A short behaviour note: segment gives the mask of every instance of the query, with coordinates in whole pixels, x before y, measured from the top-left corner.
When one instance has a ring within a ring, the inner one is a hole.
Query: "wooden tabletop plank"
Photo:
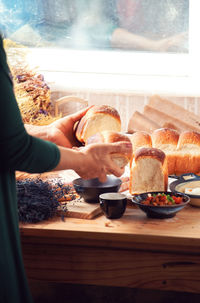
[[[93,245],[108,245],[122,247],[136,247],[141,248],[148,244],[151,249],[169,250],[169,248],[175,250],[183,250],[186,252],[197,252],[200,248],[200,208],[196,208],[189,205],[177,214],[174,218],[166,219],[149,219],[141,210],[134,207],[128,208],[122,218],[115,220],[110,220],[102,215],[92,220],[88,220],[72,218],[65,218],[64,223],[60,217],[51,219],[47,221],[35,224],[20,224],[20,229],[22,237],[32,237],[61,239],[69,239],[77,245],[81,244],[90,245],[92,240]]]
[[[200,209],[188,206],[173,218],[169,219],[149,219],[139,208],[127,208],[123,218],[116,220],[109,220],[102,215],[92,220],[69,218],[65,218],[64,222],[58,217],[41,223],[35,224],[20,225],[23,255],[24,263],[28,278],[32,280],[41,281],[98,285],[143,288],[179,291],[193,292],[200,293]]]

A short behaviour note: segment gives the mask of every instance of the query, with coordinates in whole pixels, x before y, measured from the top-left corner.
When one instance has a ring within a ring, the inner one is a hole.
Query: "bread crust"
[[[134,133],[133,133],[130,138],[132,143],[133,151],[134,154],[136,150],[141,147],[152,147],[152,141],[151,137],[149,133],[144,131],[138,131]]]
[[[87,111],[87,112],[82,118],[78,124],[77,128],[76,129],[76,134],[75,132],[76,137],[81,143],[85,143],[87,139],[87,137],[85,136],[87,128],[88,127],[90,127],[90,122],[93,118],[94,120],[95,115],[100,114],[109,116],[113,119],[116,119],[118,128],[117,126],[116,132],[121,130],[121,121],[120,116],[117,110],[114,108],[110,106],[106,105],[94,105],[94,106]],[[98,132],[94,131],[94,134]],[[97,124],[97,128],[98,130],[98,126]]]
[[[135,162],[137,162],[139,158],[149,157],[157,159],[159,161],[163,164],[165,160],[166,156],[164,152],[162,150],[155,148],[146,148],[145,147],[137,149],[136,153],[135,154]]]
[[[169,174],[175,174],[176,160],[177,155],[176,151],[179,138],[179,134],[176,130],[168,128],[161,128],[156,130],[152,133],[152,145],[154,148],[158,148],[164,151],[167,157],[168,171]]]
[[[161,128],[154,131],[151,136],[152,140],[152,145],[157,148],[159,146],[165,144],[170,144],[175,146],[175,149],[178,143],[179,138],[179,134],[176,130],[168,128]]]
[[[177,146],[177,150],[179,150],[187,144],[191,144],[195,145],[200,148],[200,134],[199,132],[191,131],[185,131],[180,134],[179,140]]]
[[[175,171],[173,172],[177,175],[179,175],[185,173],[199,173],[200,169],[200,133],[193,131],[186,131],[182,133],[181,132],[179,139],[177,147],[176,160]]]

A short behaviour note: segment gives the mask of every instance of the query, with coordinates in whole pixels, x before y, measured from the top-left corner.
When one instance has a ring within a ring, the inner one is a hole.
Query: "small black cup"
[[[104,193],[99,196],[100,207],[107,218],[112,219],[117,219],[123,216],[124,212],[125,212],[127,203],[127,199],[125,195],[120,193],[113,192],[111,193]]]

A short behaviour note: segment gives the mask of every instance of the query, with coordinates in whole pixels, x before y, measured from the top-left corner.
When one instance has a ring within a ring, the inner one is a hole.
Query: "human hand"
[[[64,117],[48,125],[46,130],[48,139],[49,141],[53,142],[58,145],[69,148],[80,145],[74,134],[74,127],[77,121],[79,121],[86,113],[90,107],[88,107],[75,113]]]
[[[81,178],[87,179],[98,178],[102,182],[106,182],[106,174],[113,174],[119,178],[124,172],[124,168],[121,168],[113,161],[112,154],[128,154],[132,153],[132,144],[125,142],[116,142],[118,143],[98,144],[93,144],[85,146],[86,147],[76,148],[79,154],[78,166],[74,169]]]

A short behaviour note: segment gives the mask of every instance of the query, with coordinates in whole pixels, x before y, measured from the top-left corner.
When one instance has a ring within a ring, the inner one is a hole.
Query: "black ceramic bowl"
[[[175,216],[177,212],[178,212],[182,209],[190,202],[190,198],[186,195],[182,193],[166,192],[147,192],[149,193],[144,193],[133,196],[132,201],[135,204],[143,211],[146,213],[147,217],[152,218],[160,218],[158,219],[166,218],[170,218]],[[183,197],[183,202],[180,204],[169,205],[163,206],[156,206],[146,205],[142,204],[142,200],[143,202],[148,196],[148,194],[157,194],[159,193],[163,193],[167,195],[179,197]]]
[[[118,192],[122,182],[121,179],[118,178],[114,176],[109,175],[106,182],[102,183],[97,178],[93,179],[85,180],[81,178],[80,178],[73,180],[73,185],[76,191],[86,202],[91,203],[99,203],[99,195],[103,193],[112,192]]]

